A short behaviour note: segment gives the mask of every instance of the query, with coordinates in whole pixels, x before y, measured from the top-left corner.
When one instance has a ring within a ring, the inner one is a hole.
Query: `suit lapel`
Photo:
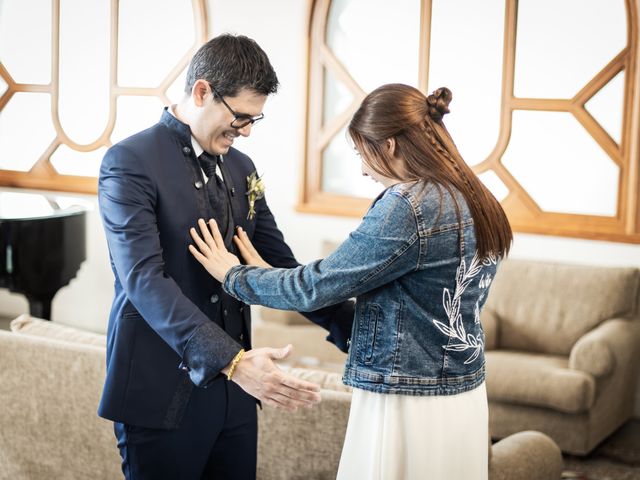
[[[248,220],[248,202],[246,193],[247,183],[247,176],[249,172],[242,168],[235,162],[236,158],[232,151],[224,157],[224,161],[220,165],[226,183],[229,178],[228,185],[230,196],[230,203],[232,207],[234,221],[235,221],[234,227],[241,226],[251,239],[252,238],[256,223],[256,219]]]
[[[229,170],[227,163],[223,156],[223,161],[219,163],[222,173],[228,200],[229,213],[228,217],[227,234],[225,237],[225,245],[230,246],[235,250],[232,240],[235,231],[235,227],[242,224],[239,217],[239,212],[241,209],[236,198],[237,194],[232,176]]]

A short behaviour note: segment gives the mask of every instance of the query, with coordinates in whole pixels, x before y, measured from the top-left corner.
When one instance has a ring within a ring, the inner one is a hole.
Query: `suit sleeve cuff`
[[[219,326],[212,322],[208,322],[198,328],[188,341],[183,354],[183,360],[179,367],[188,372],[192,382],[199,387],[206,387],[221,374],[221,370],[229,364],[242,347],[228,336]]]

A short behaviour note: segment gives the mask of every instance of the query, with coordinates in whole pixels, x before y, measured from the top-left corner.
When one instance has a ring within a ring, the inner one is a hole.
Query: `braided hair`
[[[462,158],[443,122],[443,117],[450,112],[449,105],[452,99],[452,92],[446,87],[439,88],[426,97],[417,89],[403,84],[387,84],[373,91],[364,100],[349,125],[349,134],[368,165],[379,174],[405,182],[422,182],[424,188],[431,185],[439,189],[445,188],[454,200],[457,216],[461,218],[458,197],[462,196],[466,202],[474,221],[477,250],[483,258],[490,255],[501,256],[507,255],[512,239],[512,232],[502,207]],[[395,147],[392,154],[386,146],[387,139],[395,139]],[[402,169],[397,168],[397,159],[401,159]]]

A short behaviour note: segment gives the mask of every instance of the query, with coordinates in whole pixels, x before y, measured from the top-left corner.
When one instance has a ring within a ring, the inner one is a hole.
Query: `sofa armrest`
[[[120,460],[113,432],[113,424],[97,416],[96,410],[103,387],[105,372],[105,347],[84,344],[73,339],[51,338],[39,335],[0,330],[0,403],[0,478],[14,479],[85,478],[104,479],[121,477]]]
[[[499,319],[496,313],[489,308],[485,306],[481,312],[481,322],[485,337],[485,350],[494,350],[498,348],[498,337]]]
[[[492,453],[489,466],[489,480],[541,480],[560,479],[563,467],[563,461],[561,451],[554,441],[543,433],[535,431],[522,431],[514,434],[492,445]]]
[[[597,378],[603,377],[612,372],[616,364],[623,365],[631,358],[640,345],[640,322],[633,319],[608,319],[579,339],[572,348],[569,359],[569,368],[589,373]]]
[[[83,330],[53,321],[45,320],[33,317],[27,314],[23,314],[12,321],[10,325],[11,331],[16,333],[39,337],[54,339],[58,339],[74,343],[92,345],[100,347],[106,347],[106,335]]]

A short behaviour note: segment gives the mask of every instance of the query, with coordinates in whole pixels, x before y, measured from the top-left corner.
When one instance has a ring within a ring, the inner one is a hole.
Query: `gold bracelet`
[[[238,364],[242,358],[246,350],[242,349],[241,349],[232,360],[230,368],[227,374],[227,380],[230,381]]]

